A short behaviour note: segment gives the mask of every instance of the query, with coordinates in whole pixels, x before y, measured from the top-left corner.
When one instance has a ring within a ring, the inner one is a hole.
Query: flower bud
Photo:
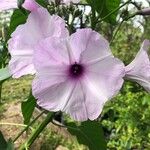
[[[145,8],[141,10],[140,9],[137,13],[137,15],[145,15],[143,16],[148,15],[150,15],[150,6],[149,8]]]

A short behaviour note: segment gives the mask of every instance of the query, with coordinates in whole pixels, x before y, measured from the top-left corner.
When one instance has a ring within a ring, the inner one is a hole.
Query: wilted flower
[[[150,41],[148,40],[144,40],[144,42],[143,42],[140,50],[133,61],[127,66],[126,65],[125,71],[126,69],[126,76],[125,76],[127,79],[135,81],[142,86],[149,92],[150,92],[150,61],[148,53],[148,51],[150,47]]]
[[[57,37],[61,37],[68,36],[68,31],[65,27],[65,21],[58,16],[56,15],[50,16],[49,12],[45,9],[43,8],[39,8],[35,11],[31,12],[25,24],[23,25],[18,26],[11,36],[11,38],[8,42],[8,48],[11,55],[11,59],[9,63],[9,65],[10,71],[14,78],[17,78],[23,75],[30,74],[34,74],[35,70],[33,65],[32,60],[33,51],[35,46],[41,39],[53,36]]]
[[[0,9],[1,11],[4,10],[16,8],[18,7],[17,4],[17,0],[0,0]],[[23,7],[26,9],[31,11],[36,9],[40,6],[34,1],[36,0],[25,0],[23,4]]]
[[[92,120],[96,119],[100,114],[105,103],[111,98],[118,93],[122,85],[123,81],[122,77],[124,76],[124,65],[118,58],[114,58],[110,50],[108,42],[98,33],[89,29],[80,29],[75,33],[71,35],[69,39],[60,40],[60,38],[48,38],[42,41],[36,46],[33,60],[36,70],[36,76],[33,82],[32,88],[33,94],[37,99],[37,104],[49,111],[63,111],[71,115],[75,120],[82,121],[89,119]]]

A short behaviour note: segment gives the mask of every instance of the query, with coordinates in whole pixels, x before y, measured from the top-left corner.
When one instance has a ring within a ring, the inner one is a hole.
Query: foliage
[[[2,133],[0,130],[0,149],[3,150],[14,150],[14,146],[11,140],[12,139],[8,140],[8,143],[4,138]]]
[[[21,108],[24,119],[24,124],[29,124],[31,118],[36,105],[36,101],[32,94],[33,93],[30,93],[28,99],[24,102],[22,102]]]
[[[87,1],[98,13],[100,18],[104,18],[105,17],[117,8],[119,7],[121,1],[119,0],[110,0],[112,1],[108,0],[97,0],[93,1],[91,0],[87,0]],[[117,12],[119,12],[117,11],[114,13],[113,13],[105,19],[106,22],[114,24],[115,22],[116,24],[116,18],[118,14]]]
[[[148,144],[150,143],[149,138],[150,125],[149,123],[150,115],[149,117],[150,109],[150,98],[146,92],[142,92],[142,90],[138,85],[134,85],[130,82],[125,84],[120,94],[112,101],[108,104],[104,110],[104,114],[102,118],[102,122],[104,129],[106,135],[108,139],[108,148],[111,149],[118,147],[118,150],[127,149],[148,149],[150,145]]]
[[[10,75],[8,67],[0,69],[0,81],[2,81],[7,79],[12,75]]]
[[[81,125],[77,125],[73,122],[67,123],[67,128],[68,130],[71,134],[76,136],[79,143],[82,144],[86,145],[91,150],[95,150],[99,149],[104,150],[106,149],[106,144],[104,139],[103,130],[102,130],[100,122],[96,121],[88,121],[81,123]]]
[[[139,44],[143,42],[143,38],[141,38],[142,34],[141,30],[139,28],[135,28],[133,27],[133,23],[124,23],[124,24],[120,30],[117,36],[116,37],[116,41],[115,39],[112,45],[112,50],[115,56],[116,56],[122,60],[126,65],[130,63],[132,61],[139,50],[141,45]]]

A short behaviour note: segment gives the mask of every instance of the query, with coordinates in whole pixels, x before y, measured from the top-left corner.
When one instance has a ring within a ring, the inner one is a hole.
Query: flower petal
[[[86,107],[86,113],[88,117],[88,119],[93,120],[97,119],[100,115],[100,114],[102,111],[104,104],[104,103],[106,100],[105,96],[104,98],[103,95],[100,94],[100,90],[99,92],[98,89],[95,89],[96,85],[93,84],[93,82],[92,84],[88,78],[86,79],[84,79],[86,80],[82,82],[82,86],[85,88],[82,88],[82,90],[85,96],[84,98],[85,100],[84,99],[84,104]],[[88,87],[87,85],[88,83]],[[99,93],[96,93],[97,92]]]
[[[17,5],[17,0],[0,0],[0,9],[1,11],[11,9],[19,7]],[[31,11],[35,10],[40,6],[34,1],[36,0],[25,0],[25,1],[22,6],[26,9]]]
[[[86,104],[88,112],[88,118],[92,120],[96,119],[100,114],[105,103],[118,93],[122,86],[123,82],[123,78],[125,74],[124,64],[119,60],[115,58],[111,57],[109,57],[107,58],[94,64],[88,66],[88,69],[87,74],[83,81],[86,98]]]
[[[17,0],[0,0],[0,11],[6,10],[10,9],[17,8]]]
[[[69,58],[68,51],[67,49],[65,40],[62,40],[59,38],[50,37],[40,41],[40,42],[35,48],[34,58],[33,62],[36,69],[38,75],[39,74],[50,73],[50,75],[52,71],[50,70],[53,68],[58,68],[56,67],[64,68],[64,73],[66,73],[67,69],[65,71],[65,68],[67,68],[69,64]]]
[[[132,80],[138,83],[142,86],[149,92],[150,92],[150,60],[148,55],[148,51],[150,47],[150,41],[148,40],[144,40],[144,42],[143,42],[140,50],[137,54],[134,60],[127,66],[126,67],[126,75],[125,77],[130,80]]]
[[[25,0],[25,1],[22,6],[26,9],[32,11],[36,10],[38,7],[39,9],[39,5],[34,1],[36,0]]]
[[[67,81],[68,77],[66,73],[66,71],[68,68],[69,58],[66,47],[64,40],[63,42],[60,38],[56,38],[52,37],[54,38],[49,38],[42,40],[35,48],[34,59],[34,64],[37,72],[36,73],[36,77],[33,82],[32,88],[33,92],[33,95],[38,99],[37,103],[42,107],[48,110],[53,111],[58,111],[64,109],[72,91],[74,86],[72,83]]]
[[[70,40],[72,50],[77,61],[79,61],[79,60],[83,63],[89,63],[94,62],[98,60],[102,59],[110,55],[112,55],[109,47],[109,43],[98,33],[90,29],[78,29],[76,33],[72,34]]]
[[[63,110],[66,105],[67,101],[68,102],[70,95],[72,92],[73,88],[73,84],[64,80],[67,80],[63,77],[65,76],[50,76],[48,80],[48,78],[40,77],[41,76],[37,77],[33,80],[32,88],[33,94],[37,99],[37,101],[38,105],[47,110],[52,111],[58,111]]]
[[[75,83],[75,86],[71,94],[70,95],[68,102],[63,110],[64,111],[71,116],[74,120],[79,121],[84,121],[88,120],[88,114],[86,106],[86,96],[84,92],[83,91],[83,87],[81,83],[80,82],[76,82],[78,83]]]
[[[39,8],[35,11],[31,12],[28,18],[26,23],[23,25],[21,25],[15,30],[11,36],[12,36],[8,43],[9,51],[12,57],[11,59],[14,59],[14,57],[26,57],[27,54],[28,58],[32,60],[34,48],[35,46],[41,39],[53,36],[60,37],[64,36],[68,36],[68,32],[66,28],[65,27],[65,21],[58,16],[55,15],[51,16],[50,15],[46,9],[42,8]],[[18,70],[17,72],[21,71],[23,73],[20,73],[17,77],[19,77],[26,74],[26,71],[25,73],[18,68],[17,69],[18,64],[15,69],[16,70]],[[24,68],[24,66],[27,66],[27,64],[21,62],[22,59],[21,58],[16,62],[22,64],[22,68]],[[12,70],[15,68],[11,68],[11,66],[15,66],[14,64],[10,65],[10,68],[11,72],[15,72]],[[32,61],[28,60],[31,64],[28,63],[28,65],[33,65],[32,64]],[[12,62],[15,63],[15,61],[13,60],[9,63],[11,64]],[[15,74],[14,77],[16,77],[17,76]]]
[[[88,68],[87,72],[85,76],[82,80],[77,82],[75,87],[66,106],[63,111],[64,111],[71,115],[75,120],[80,121],[84,121],[89,119],[92,120],[97,119],[100,114],[102,110],[104,105],[107,101],[118,93],[123,83],[123,78],[125,70],[124,69],[124,64],[119,60],[112,57],[109,57],[101,62],[88,66]]]
[[[98,96],[98,92],[101,96],[102,94],[104,98],[109,99],[116,95],[119,91],[123,83],[123,78],[125,75],[125,67],[123,63],[118,59],[111,56],[108,57],[94,64],[87,66],[87,77],[92,84],[93,86],[94,84],[95,89],[99,90],[99,92],[94,91],[97,93]],[[90,83],[89,86],[90,88]]]
[[[33,64],[32,65],[32,60],[31,58],[27,56],[22,56],[24,57],[12,57],[14,58],[10,60],[9,64],[9,68],[11,68],[11,71],[10,69],[13,78],[19,78],[21,76],[23,75],[21,74],[26,75],[31,74],[31,75],[35,74],[35,70]]]

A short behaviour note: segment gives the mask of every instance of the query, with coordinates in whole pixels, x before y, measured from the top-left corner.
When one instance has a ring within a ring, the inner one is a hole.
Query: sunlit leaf
[[[7,149],[5,150],[15,150],[14,145],[14,144],[10,138],[7,143]]]
[[[31,92],[27,100],[28,101],[22,102],[22,103],[21,107],[23,116],[24,118],[24,124],[28,124],[29,123],[31,118],[36,105],[36,103],[35,99],[32,94]]]
[[[114,10],[119,7],[119,6],[121,2],[121,0],[93,0],[95,1],[91,0],[87,0],[87,1],[91,6],[95,8],[95,9],[99,14],[100,18],[104,18],[106,16]],[[118,11],[115,12],[106,18],[105,21],[113,24],[116,23],[116,18],[118,14]]]
[[[105,139],[104,137],[102,128],[100,123],[96,121],[88,121],[81,123],[81,125],[76,125],[76,124],[72,122],[73,123],[66,124],[70,127],[67,128],[69,132],[73,135],[75,135],[79,143],[85,145],[90,149],[88,150],[106,150],[106,144]]]
[[[7,146],[7,144],[6,140],[5,140],[3,135],[1,131],[0,132],[0,150],[6,150]]]
[[[15,150],[14,147],[14,145],[11,139],[8,140],[8,142],[6,141],[1,131],[0,132],[0,150]]]
[[[37,3],[46,8],[48,4],[49,4],[47,0],[36,0]]]
[[[2,81],[8,79],[10,76],[11,78],[11,75],[9,71],[8,67],[0,69],[0,81]]]

